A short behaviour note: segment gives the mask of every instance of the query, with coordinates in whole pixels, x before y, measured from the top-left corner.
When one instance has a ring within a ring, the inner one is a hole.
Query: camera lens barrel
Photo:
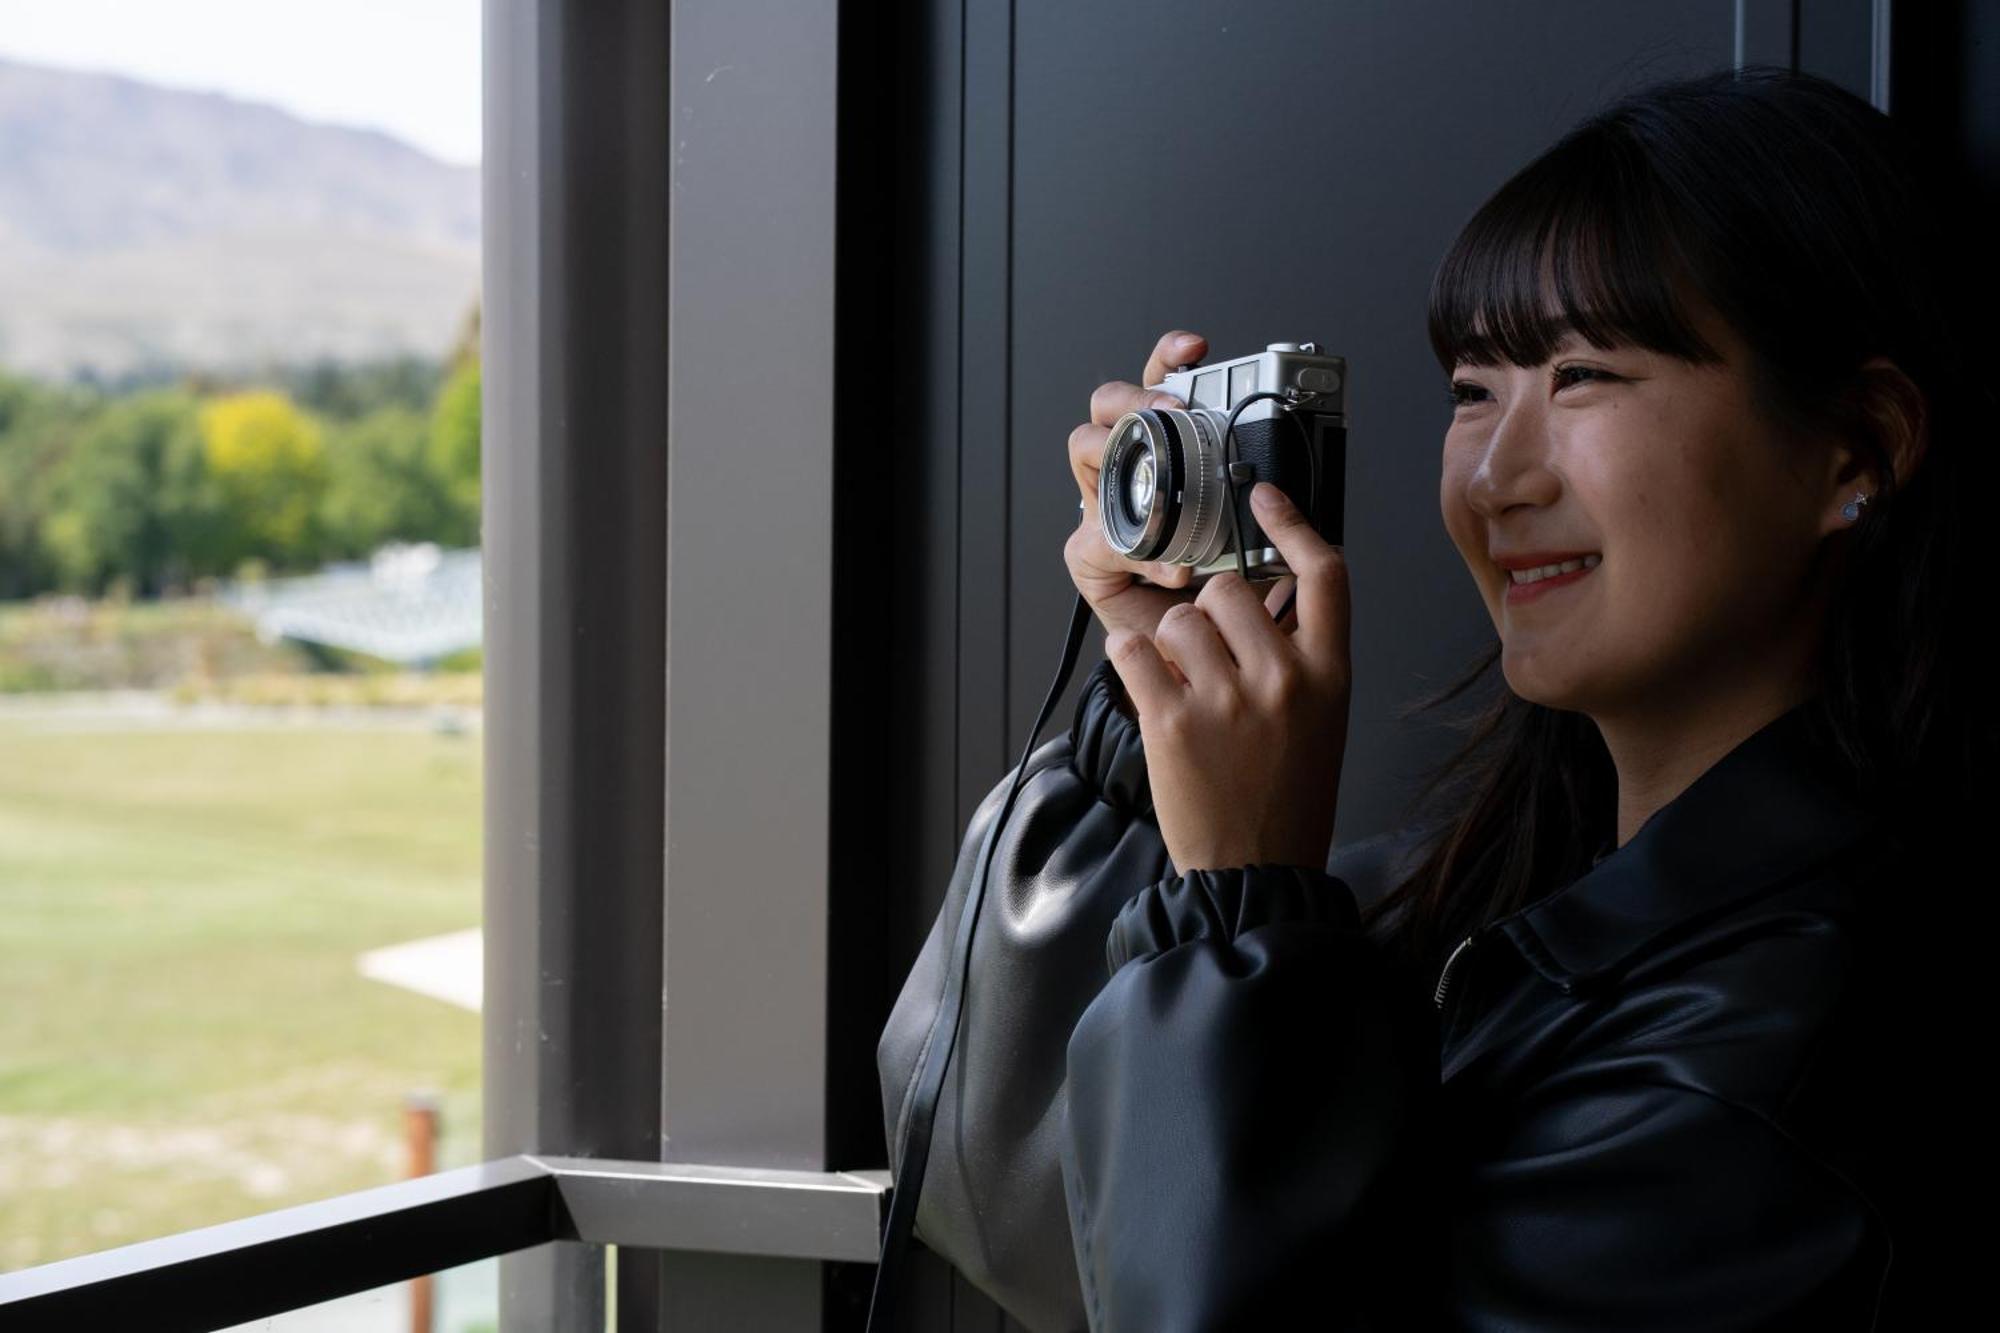
[[[1227,506],[1230,494],[1221,473],[1227,456],[1223,438],[1228,415],[1211,407],[1187,409],[1143,409],[1124,414],[1112,428],[1099,474],[1099,512],[1107,543],[1125,557],[1138,561],[1204,566],[1233,551]],[[1309,513],[1314,492],[1314,461],[1299,422],[1287,412],[1249,420],[1239,419],[1234,429],[1237,460],[1249,465],[1257,479],[1277,485]],[[1255,550],[1268,544],[1245,504],[1241,515],[1247,549]],[[1246,500],[1248,487],[1239,482],[1239,495]]]
[[[1113,428],[1099,474],[1099,510],[1109,545],[1131,560],[1158,561],[1179,528],[1179,511],[1189,486],[1189,443],[1196,439],[1197,426],[1187,412],[1147,409],[1126,413]],[[1201,488],[1199,476],[1193,480],[1198,504]]]

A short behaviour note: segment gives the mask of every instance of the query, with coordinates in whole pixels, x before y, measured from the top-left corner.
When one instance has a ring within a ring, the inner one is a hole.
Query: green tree
[[[252,391],[221,396],[207,403],[198,414],[204,461],[219,494],[232,555],[237,559],[260,557],[278,566],[297,566],[314,562],[320,557],[319,507],[328,479],[321,427],[283,394],[273,391]]]
[[[440,481],[449,506],[446,527],[439,539],[453,546],[474,545],[479,541],[482,413],[480,364],[476,359],[464,361],[450,374],[439,394],[432,416],[429,447],[430,468]]]
[[[52,485],[42,542],[64,587],[97,593],[113,579],[126,579],[141,594],[154,595],[193,572],[201,553],[182,549],[182,543],[202,533],[213,504],[205,494],[202,457],[195,431],[195,401],[185,393],[169,390],[143,393],[109,404],[85,426],[68,452]]]
[[[45,543],[45,531],[55,500],[55,490],[80,437],[103,406],[104,395],[87,387],[46,384],[0,374],[0,598],[21,598],[56,586],[57,570]]]
[[[349,557],[364,555],[388,540],[451,540],[452,508],[441,480],[429,464],[429,429],[424,416],[403,406],[378,408],[352,424],[330,429],[326,453],[329,480],[322,506],[322,524],[330,555]]]
[[[52,395],[30,381],[0,374],[0,598],[18,598],[43,589],[52,575],[41,542],[51,484],[70,445],[75,423],[55,407]]]

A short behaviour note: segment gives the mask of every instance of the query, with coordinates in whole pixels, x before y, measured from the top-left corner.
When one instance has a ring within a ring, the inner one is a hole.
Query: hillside
[[[272,360],[359,359],[402,352],[442,354],[478,292],[479,199],[478,169],[447,164],[380,132],[308,123],[278,109],[219,95],[164,89],[121,77],[0,62],[0,368],[56,378],[87,372],[113,377],[157,366],[232,367]]]

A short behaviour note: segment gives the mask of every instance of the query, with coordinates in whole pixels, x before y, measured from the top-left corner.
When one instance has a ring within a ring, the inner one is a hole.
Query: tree
[[[453,530],[451,506],[442,481],[429,464],[429,429],[424,417],[404,406],[382,407],[348,426],[331,429],[327,450],[328,484],[322,507],[322,524],[330,555],[361,556],[392,539],[450,541]]]
[[[449,505],[447,543],[454,545],[473,545],[479,541],[481,493],[481,368],[477,359],[463,362],[446,380],[433,410],[429,452],[431,468],[441,482]]]
[[[166,584],[190,573],[198,553],[181,550],[181,541],[202,529],[206,512],[200,452],[195,443],[195,402],[186,394],[169,390],[144,393],[110,404],[82,429],[54,478],[42,540],[64,586],[81,591],[99,592],[112,579],[125,578],[142,594],[157,595]]]
[[[54,388],[0,373],[0,598],[20,598],[50,587],[56,573],[45,546],[44,535],[54,487],[79,434],[100,399],[86,390]]]
[[[204,406],[198,414],[204,461],[220,495],[228,545],[235,560],[258,555],[280,566],[309,564],[319,558],[318,510],[328,477],[320,427],[280,392],[256,391],[220,396]]]

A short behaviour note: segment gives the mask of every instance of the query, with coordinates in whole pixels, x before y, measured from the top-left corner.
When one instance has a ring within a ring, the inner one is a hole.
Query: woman
[[[1184,568],[1132,565],[1105,547],[1095,514],[1096,470],[1111,423],[1155,396],[1137,384],[1101,385],[1069,451],[1087,511],[1066,550],[1073,579],[1109,633],[1070,732],[1037,750],[1000,839],[916,1233],[1032,1329],[1909,1327],[1948,1295],[1945,1218],[1912,1202],[1925,1175],[1969,1169],[1941,1078],[1984,1050],[1929,987],[1976,905],[1940,850],[1992,792],[1993,724],[1974,698],[1972,627],[1989,604],[1971,509],[1994,495],[1992,363],[1972,321],[1992,294],[1963,221],[1883,115],[1831,83],[1757,68],[1658,85],[1594,115],[1504,185],[1470,220],[1434,277],[1429,331],[1454,404],[1441,455],[1440,512],[1497,629],[1493,649],[1432,707],[1486,682],[1493,694],[1395,835],[1331,851],[1351,680],[1348,564],[1268,485],[1252,493],[1259,519],[1296,575],[1296,617],[1271,621],[1295,580],[1261,591],[1226,573],[1191,591]],[[943,989],[944,954],[1005,780],[976,813],[939,917],[878,1050],[892,1154],[907,1128],[909,1086]],[[1175,332],[1154,348],[1142,385],[1207,353],[1201,337]]]

